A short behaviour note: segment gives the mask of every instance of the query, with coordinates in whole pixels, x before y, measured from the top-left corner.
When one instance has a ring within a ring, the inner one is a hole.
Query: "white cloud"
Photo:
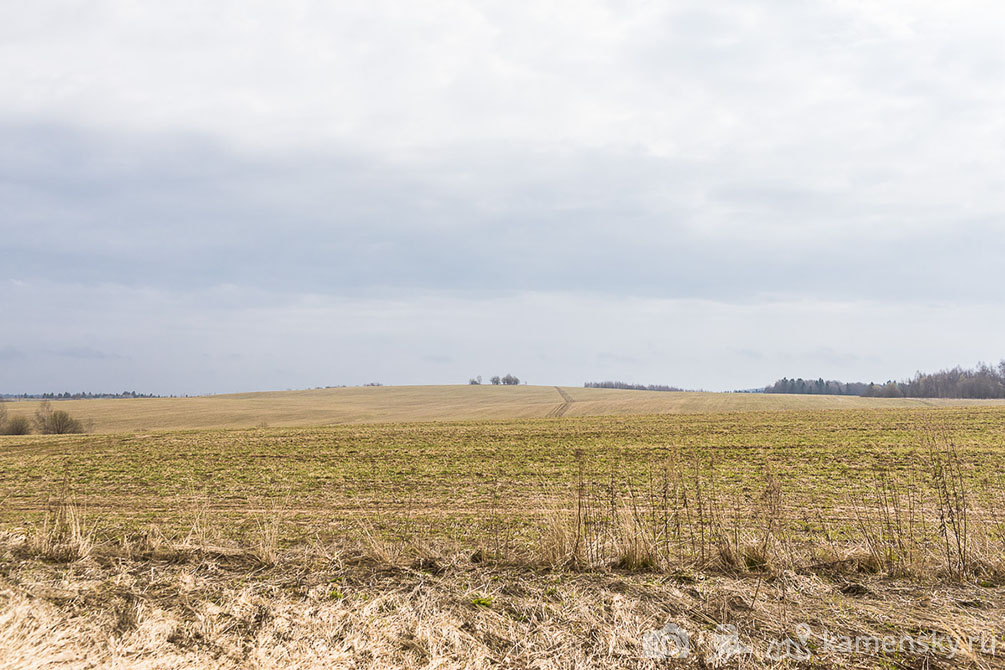
[[[989,310],[1000,308],[997,254],[1003,243],[1004,56],[999,34],[1005,6],[988,2],[676,2],[553,0],[532,3],[439,1],[150,3],[103,0],[5,4],[0,10],[0,171],[2,280],[19,279],[0,301],[47,281],[63,287],[38,295],[19,326],[0,335],[0,349],[32,358],[41,391],[79,383],[117,388],[145,369],[137,390],[212,390],[367,380],[372,370],[396,381],[446,381],[481,372],[480,329],[506,333],[532,354],[510,353],[532,379],[574,382],[595,364],[597,375],[710,387],[744,386],[789,373],[866,378],[994,356],[993,352],[942,345],[964,314],[993,342]],[[291,336],[308,352],[323,342],[275,325],[302,322],[303,333],[340,332],[339,346],[359,352],[366,369],[332,367],[316,382],[303,360],[277,357],[266,343]],[[194,303],[191,292],[229,284],[242,308]],[[896,340],[893,317],[930,334],[907,345]],[[633,328],[591,331],[587,324],[599,311]],[[580,344],[556,321],[567,303],[569,321],[589,331]],[[201,352],[218,368],[183,364],[184,347]],[[135,310],[131,327],[115,332],[119,301]],[[169,321],[142,307],[141,292],[152,291]],[[56,307],[76,295],[82,313],[70,320]],[[689,369],[706,371],[723,356],[729,373],[700,378]],[[254,305],[263,311],[264,331],[247,320]],[[206,325],[221,309],[219,339]],[[138,365],[160,349],[178,354]],[[855,306],[846,316],[826,312],[836,305]],[[526,325],[510,333],[501,314]],[[70,357],[80,374],[61,377]]]
[[[10,5],[2,11],[4,67],[1,71],[5,113],[151,130],[198,130],[253,145],[301,147],[348,141],[389,148],[498,139],[588,145],[639,145],[661,154],[692,157],[720,151],[766,153],[826,146],[842,153],[881,149],[924,128],[929,116],[969,106],[970,121],[990,122],[1001,87],[974,86],[1001,72],[996,24],[1005,12],[995,3],[746,3],[553,1],[524,3],[446,1],[416,4],[377,0],[355,3],[272,2],[142,4],[106,1]]]

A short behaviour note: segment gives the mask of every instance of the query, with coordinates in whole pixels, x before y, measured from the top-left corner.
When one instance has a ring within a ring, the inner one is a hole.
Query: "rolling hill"
[[[356,387],[316,390],[248,393],[180,398],[60,400],[53,404],[90,423],[91,430],[97,433],[209,428],[242,428],[258,426],[312,426],[351,423],[402,422],[613,415],[791,410],[921,407],[928,406],[1005,405],[1005,401],[861,398],[852,396],[835,396],[635,391],[544,386],[443,385],[439,386]],[[8,404],[11,415],[35,413],[38,401],[21,401]]]

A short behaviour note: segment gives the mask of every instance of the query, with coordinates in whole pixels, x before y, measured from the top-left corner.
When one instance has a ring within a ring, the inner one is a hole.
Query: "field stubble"
[[[571,580],[608,608],[596,613],[568,594],[561,595],[579,614],[553,612],[554,666],[603,663],[636,667],[642,628],[676,617],[700,634],[713,625],[742,622],[748,644],[761,647],[797,621],[858,633],[894,623],[902,629],[960,631],[963,623],[985,630],[1003,608],[1000,589],[1005,573],[1005,490],[999,465],[1005,439],[1005,411],[990,407],[930,410],[833,411],[387,425],[4,439],[1,461],[2,521],[9,530],[7,550],[15,565],[7,608],[36,593],[54,561],[93,571],[97,582],[150,565],[187,565],[190,572],[218,569],[236,603],[246,602],[258,573],[278,599],[267,606],[273,618],[287,596],[277,584],[299,570],[306,586],[319,562],[335,560],[344,579],[392,571],[396,586],[375,587],[344,617],[363,638],[368,604],[395,593],[396,607],[448,618],[448,637],[415,630],[418,620],[396,619],[394,625],[424,639],[410,654],[399,636],[383,658],[399,665],[477,665],[468,652],[481,648],[481,660],[529,665],[549,644],[543,619],[518,608],[510,588],[540,603],[562,590],[547,580]],[[200,639],[218,638],[217,656],[245,660],[268,652],[255,633],[202,631]],[[413,579],[445,597],[427,602],[401,591]],[[504,629],[480,621],[498,614],[503,602],[517,609]],[[341,652],[359,666],[380,667],[376,656],[354,656],[344,644]],[[950,615],[930,609],[949,589],[955,594]],[[580,625],[600,630],[588,644],[569,637]],[[173,647],[190,661],[200,646]],[[601,586],[613,579],[621,584],[613,594]],[[872,666],[877,659],[868,655],[854,662]],[[175,612],[175,628],[189,620]],[[457,579],[477,585],[458,590]]]

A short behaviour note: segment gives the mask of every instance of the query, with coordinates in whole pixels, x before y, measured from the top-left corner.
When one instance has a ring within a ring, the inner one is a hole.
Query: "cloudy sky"
[[[874,381],[1005,356],[1005,297],[1001,288],[1005,234],[1005,57],[1002,3],[872,0],[724,2],[639,0],[429,1],[62,2],[0,4],[0,392],[136,391],[175,394],[361,384],[464,383],[470,376],[512,373],[542,385],[612,379],[720,390],[762,386],[784,375]]]

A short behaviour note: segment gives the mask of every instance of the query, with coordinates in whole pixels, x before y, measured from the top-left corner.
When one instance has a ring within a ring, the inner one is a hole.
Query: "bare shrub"
[[[31,431],[31,421],[25,416],[18,415],[8,418],[0,427],[0,434],[7,435],[28,435]]]
[[[970,495],[963,473],[963,466],[959,452],[954,443],[944,434],[932,433],[928,439],[929,468],[933,486],[937,495],[938,529],[942,544],[945,567],[949,574],[960,577],[971,573]]]
[[[9,416],[6,399],[0,398],[0,435],[20,435],[29,434],[31,427],[31,423],[26,417],[20,416]]]
[[[861,495],[849,501],[855,520],[855,526],[867,549],[867,556],[859,561],[859,566],[870,572],[884,572],[896,576],[920,576],[929,568],[925,534],[926,525],[922,494],[917,482],[899,483],[884,467],[876,472],[871,488],[871,496]]]
[[[39,406],[35,416],[35,424],[39,433],[46,434],[68,434],[85,432],[82,422],[75,418],[65,411],[52,409],[51,403],[46,400]]]

